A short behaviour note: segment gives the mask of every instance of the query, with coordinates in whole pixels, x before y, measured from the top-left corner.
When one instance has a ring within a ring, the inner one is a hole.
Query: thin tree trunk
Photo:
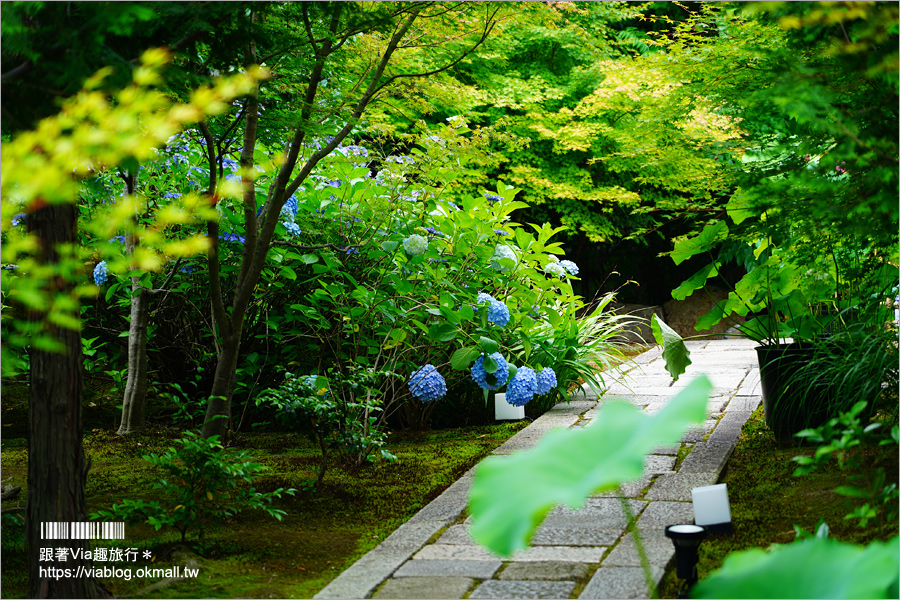
[[[88,468],[83,450],[81,404],[83,368],[80,331],[64,328],[47,321],[44,314],[33,314],[31,319],[46,323],[45,332],[64,347],[63,353],[49,352],[36,347],[31,349],[27,512],[26,529],[28,544],[29,598],[87,598],[110,597],[105,590],[93,576],[73,576],[78,568],[90,569],[93,562],[81,553],[90,549],[90,542],[86,540],[41,539],[41,525],[45,523],[70,523],[87,521],[84,488]],[[77,209],[72,204],[47,205],[29,215],[28,227],[39,239],[38,259],[44,264],[52,265],[60,261],[58,244],[74,244]],[[58,276],[44,292],[50,297],[71,292],[75,283]],[[66,564],[40,562],[41,548],[65,549],[67,556]],[[56,577],[48,571],[48,567],[64,568],[73,573],[71,577]]]
[[[145,406],[148,364],[147,358],[148,328],[150,295],[144,287],[140,285],[140,276],[131,276],[132,292],[128,344],[128,372],[123,401],[122,418],[117,434],[122,436],[135,434],[142,430],[145,424]],[[134,194],[137,182],[137,173],[128,173],[125,177],[127,194]],[[133,235],[129,234],[126,239],[126,251],[130,256],[138,242]]]

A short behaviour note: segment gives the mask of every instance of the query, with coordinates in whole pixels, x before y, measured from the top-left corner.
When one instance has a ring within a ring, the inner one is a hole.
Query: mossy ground
[[[254,482],[261,492],[281,487],[300,489],[295,496],[282,499],[277,505],[288,513],[281,522],[261,513],[244,513],[207,531],[202,549],[194,543],[182,548],[178,532],[157,532],[147,525],[128,526],[125,546],[154,551],[154,562],[128,563],[132,566],[171,567],[195,559],[201,567],[201,576],[148,590],[154,579],[104,580],[109,590],[119,597],[286,597],[309,598],[378,543],[505,440],[528,424],[522,422],[461,429],[395,432],[390,434],[388,448],[398,459],[395,463],[382,460],[354,469],[331,465],[318,492],[310,489],[318,468],[318,455],[304,438],[291,433],[256,433],[242,435],[235,440],[241,450],[249,450],[256,460],[272,468]],[[182,433],[174,428],[157,428],[142,436],[125,439],[106,429],[95,428],[84,436],[85,453],[93,460],[86,487],[88,512],[104,509],[126,498],[155,498],[151,485],[161,474],[141,456],[166,450]],[[2,557],[3,597],[26,597],[26,570],[22,547],[4,542]],[[2,458],[4,480],[10,477],[17,486],[25,483],[27,472],[26,440],[8,435],[14,424],[4,422]]]
[[[767,548],[774,544],[787,544],[795,539],[795,525],[807,531],[814,531],[820,519],[829,525],[831,538],[861,545],[876,540],[887,540],[898,534],[897,514],[890,520],[872,521],[864,529],[854,521],[844,519],[854,506],[865,502],[836,494],[834,488],[849,484],[849,476],[866,471],[841,470],[834,461],[824,468],[805,476],[793,477],[796,464],[790,459],[801,454],[812,455],[814,448],[781,447],[766,425],[761,407],[745,425],[740,439],[720,482],[727,483],[734,530],[734,535],[709,537],[700,546],[698,572],[700,580],[721,566],[728,553],[753,548]],[[896,446],[860,448],[866,469],[885,467],[889,482],[897,482],[898,475]],[[660,592],[662,598],[677,598],[681,582],[672,570],[663,580]]]

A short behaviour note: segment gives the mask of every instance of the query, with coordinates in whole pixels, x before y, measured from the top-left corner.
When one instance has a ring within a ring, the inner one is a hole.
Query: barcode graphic
[[[125,522],[41,522],[41,539],[55,539],[59,540],[76,539],[102,539],[106,540],[125,539]]]

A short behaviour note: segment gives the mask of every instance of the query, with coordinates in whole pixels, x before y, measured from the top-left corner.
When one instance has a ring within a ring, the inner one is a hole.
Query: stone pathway
[[[559,506],[550,513],[534,535],[531,548],[503,560],[471,541],[465,511],[473,470],[469,472],[314,597],[318,598],[647,598],[649,594],[631,533],[626,533],[626,521],[619,498],[612,493],[596,494],[578,512]],[[621,486],[624,496],[629,498],[657,583],[674,561],[673,543],[664,536],[665,525],[692,522],[691,488],[716,483],[738,439],[742,426],[761,402],[755,344],[747,339],[689,342],[693,364],[675,384],[664,368],[659,346],[635,358],[624,376],[611,383],[604,398],[622,398],[654,414],[696,374],[707,373],[715,387],[708,405],[708,418],[701,426],[686,433],[681,444],[660,448],[646,458],[643,479]],[[587,425],[603,404],[588,390],[569,404],[557,405],[493,452],[500,455],[531,447],[551,428]],[[687,455],[675,470],[678,453]]]

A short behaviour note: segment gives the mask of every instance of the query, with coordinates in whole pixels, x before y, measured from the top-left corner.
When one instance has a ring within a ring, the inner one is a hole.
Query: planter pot
[[[495,393],[495,419],[499,421],[502,420],[520,420],[525,418],[525,410],[524,406],[516,406],[509,404],[506,400],[506,393]]]
[[[784,345],[760,346],[756,348],[760,369],[760,383],[762,391],[766,423],[774,432],[777,439],[782,442],[797,441],[792,435],[806,428],[814,428],[825,424],[831,416],[829,408],[833,403],[833,391],[824,385],[810,385],[807,381],[803,381],[803,370],[810,362],[814,354],[814,347],[797,343]]]

